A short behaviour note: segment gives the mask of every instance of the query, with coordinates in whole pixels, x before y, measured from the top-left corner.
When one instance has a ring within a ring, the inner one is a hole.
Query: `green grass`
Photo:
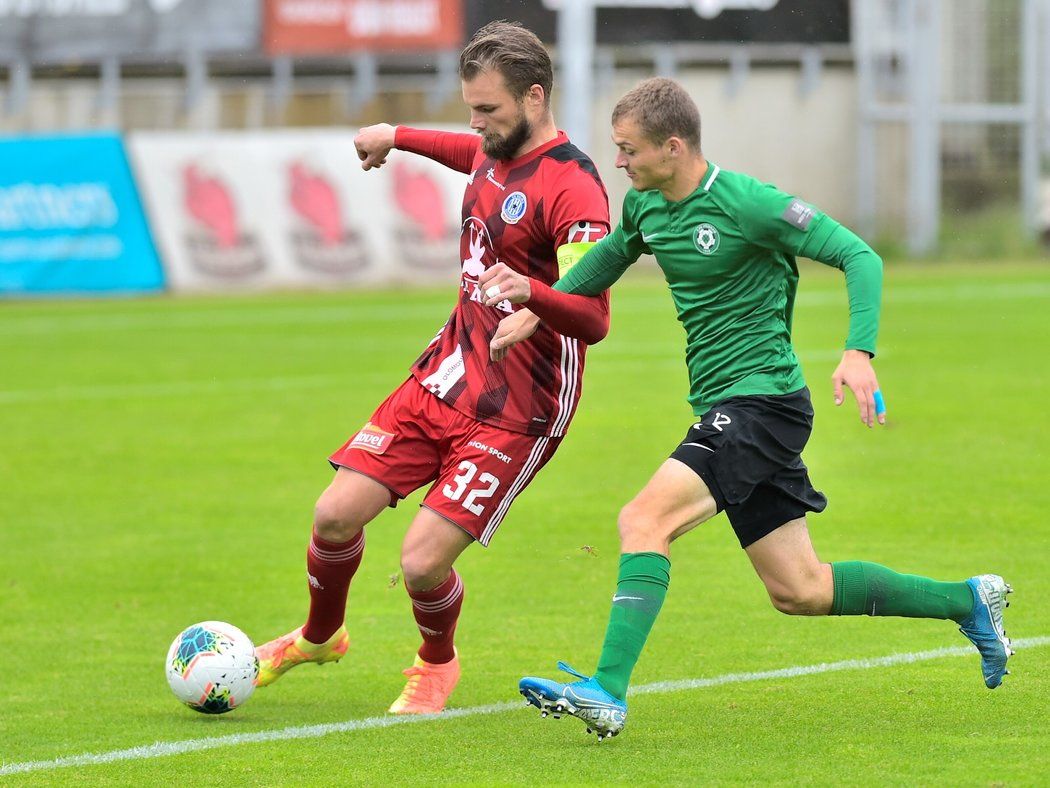
[[[0,761],[10,764],[166,742],[376,717],[397,696],[418,638],[403,589],[387,587],[416,498],[375,521],[350,602],[351,655],[337,666],[302,668],[231,714],[208,718],[177,705],[163,680],[163,654],[180,628],[206,618],[229,619],[261,642],[301,622],[305,611],[304,554],[313,502],[331,476],[324,458],[366,420],[447,314],[453,294],[449,290],[0,304],[0,666]],[[982,686],[976,654],[881,668],[637,696],[626,735],[598,747],[576,720],[543,721],[523,707],[514,711],[16,775],[17,784],[190,784],[207,774],[234,784],[412,784],[545,782],[1024,785],[1050,782],[1050,646],[1019,650],[1006,685],[992,693]],[[852,402],[834,409],[829,382],[847,326],[846,299],[840,274],[812,264],[804,266],[795,335],[818,413],[806,460],[832,505],[810,523],[817,549],[824,560],[864,559],[945,579],[999,571],[1017,588],[1007,625],[1012,638],[1050,636],[1050,545],[1047,431],[1050,267],[1000,264],[889,268],[877,370],[889,406],[890,426],[869,431],[860,425]],[[473,547],[459,562],[468,593],[458,639],[465,674],[451,704],[458,709],[515,700],[521,674],[551,674],[558,657],[590,670],[597,658],[616,572],[616,514],[676,444],[690,424],[681,337],[661,280],[639,275],[621,284],[613,300],[613,332],[590,356],[582,409],[563,448],[515,505],[489,550]],[[674,545],[671,592],[634,677],[635,684],[750,672],[963,645],[951,622],[856,618],[805,620],[776,613],[721,516]]]

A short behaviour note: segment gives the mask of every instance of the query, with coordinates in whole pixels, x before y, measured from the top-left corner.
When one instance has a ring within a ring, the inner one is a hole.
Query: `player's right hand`
[[[540,318],[527,309],[520,309],[504,319],[498,324],[496,332],[490,341],[490,359],[495,362],[503,360],[512,346],[528,339],[534,334],[540,323]]]
[[[366,171],[373,168],[379,169],[385,162],[387,157],[395,142],[395,127],[389,124],[383,123],[362,128],[354,138],[354,144],[358,155],[362,162],[362,169]]]
[[[505,300],[515,303],[525,303],[531,296],[531,283],[529,277],[518,273],[503,263],[498,263],[482,272],[479,278],[479,284],[484,294],[484,302],[486,306],[494,306]]]

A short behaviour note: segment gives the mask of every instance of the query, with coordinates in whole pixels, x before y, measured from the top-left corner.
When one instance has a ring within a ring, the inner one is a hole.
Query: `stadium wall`
[[[704,151],[723,167],[744,170],[800,195],[848,223],[855,216],[856,128],[857,99],[854,73],[850,66],[825,64],[816,83],[805,85],[797,62],[789,65],[753,65],[742,83],[734,83],[731,70],[722,65],[684,66],[674,75],[685,84],[699,104],[704,124]],[[464,123],[467,115],[456,90],[441,104],[424,106],[424,93],[407,92],[404,83],[391,86],[348,114],[346,98],[351,81],[345,77],[297,78],[287,100],[277,112],[271,102],[270,83],[265,79],[211,78],[191,111],[185,108],[184,81],[177,79],[125,80],[118,100],[109,106],[98,103],[98,84],[91,80],[37,80],[21,115],[0,117],[0,129],[29,131],[50,128],[88,128],[99,124],[119,125],[132,132],[150,130],[257,130],[284,127],[358,126],[381,121],[431,126],[437,123]],[[592,157],[605,176],[614,199],[614,216],[627,182],[613,167],[613,149],[608,140],[608,120],[615,101],[639,80],[653,74],[651,68],[619,68],[600,80],[594,103]]]
[[[848,225],[855,219],[857,145],[855,132],[857,115],[856,82],[851,68],[825,68],[818,83],[807,94],[801,90],[798,67],[754,67],[742,85],[731,86],[724,68],[705,68],[679,72],[675,77],[684,84],[700,108],[702,128],[702,147],[707,157],[726,169],[743,171],[805,199]],[[591,153],[607,183],[615,218],[629,184],[625,176],[614,168],[615,147],[608,136],[609,119],[617,99],[640,80],[652,75],[649,70],[619,71],[596,103],[595,140]]]

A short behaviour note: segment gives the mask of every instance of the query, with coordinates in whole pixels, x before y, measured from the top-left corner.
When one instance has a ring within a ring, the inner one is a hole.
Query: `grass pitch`
[[[302,622],[306,607],[304,556],[313,501],[331,477],[324,457],[365,421],[447,315],[454,290],[0,304],[0,634],[3,638],[0,761],[7,766],[135,747],[379,718],[401,687],[418,640],[404,588],[393,584],[400,541],[419,495],[371,524],[364,562],[350,592],[351,653],[339,666],[301,667],[230,714],[207,718],[180,706],[166,689],[161,662],[170,640],[185,626],[201,619],[228,619],[262,642]],[[458,639],[465,675],[451,702],[464,716],[247,743],[181,754],[40,769],[5,777],[20,784],[189,784],[212,778],[238,784],[553,782],[1027,785],[1050,782],[1050,644],[1019,650],[1003,688],[984,689],[976,653],[905,664],[729,683],[636,696],[624,736],[598,746],[577,720],[544,721],[521,705],[482,714],[475,707],[514,701],[521,674],[553,675],[559,657],[588,672],[596,662],[617,571],[616,513],[678,442],[690,423],[681,333],[662,280],[630,276],[613,294],[613,333],[590,353],[581,410],[559,454],[517,502],[488,550],[474,546],[458,564],[468,588]],[[828,380],[846,332],[846,293],[839,273],[804,263],[794,333],[818,414],[805,460],[832,504],[809,523],[823,560],[863,559],[947,580],[996,571],[1015,585],[1006,628],[1014,639],[1050,636],[1048,394],[1050,267],[999,264],[888,269],[877,369],[891,424],[870,431],[860,425],[853,402],[834,409]],[[950,622],[857,618],[805,620],[775,613],[721,516],[674,545],[670,594],[635,673],[634,684],[716,677],[967,645]]]

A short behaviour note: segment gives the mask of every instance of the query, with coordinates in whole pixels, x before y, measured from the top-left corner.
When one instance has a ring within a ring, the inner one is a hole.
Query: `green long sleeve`
[[[625,233],[621,224],[609,235],[601,240],[591,249],[554,285],[554,289],[568,293],[591,296],[598,295],[612,286],[639,257],[641,250],[633,255],[625,238]]]
[[[834,227],[818,250],[799,249],[800,254],[843,271],[845,275],[850,315],[849,328],[845,349],[858,349],[875,355],[879,323],[883,266],[881,259],[868,244],[847,228],[835,222]],[[824,222],[834,222],[828,217],[824,217]]]

